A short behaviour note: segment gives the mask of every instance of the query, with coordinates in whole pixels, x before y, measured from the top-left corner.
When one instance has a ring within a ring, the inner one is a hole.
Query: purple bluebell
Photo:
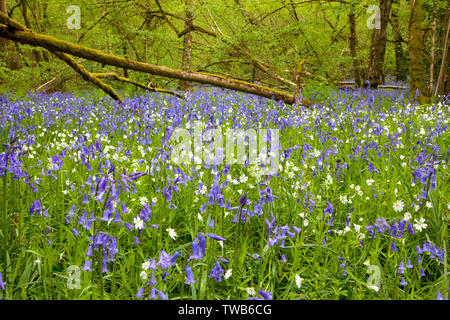
[[[144,288],[145,287],[141,287],[138,291],[136,295],[136,297],[141,299],[143,298]]]
[[[151,285],[155,286],[157,284],[156,279],[154,274],[153,272],[148,283]]]
[[[189,285],[192,284],[196,283],[199,280],[194,280],[193,276],[194,277],[192,268],[188,265],[186,263],[185,268],[187,278],[185,282],[185,284]]]
[[[83,268],[84,271],[92,271],[91,266],[91,262],[90,260],[86,260],[86,261]]]
[[[221,282],[222,280],[222,275],[224,274],[224,270],[221,267],[218,261],[217,261],[215,266],[211,271],[209,277],[212,278],[217,282]]]
[[[42,214],[41,213],[42,207],[40,199],[36,199],[38,200],[35,200],[30,208],[30,213],[32,216],[35,212],[38,215]]]
[[[404,265],[402,261],[400,261],[398,268],[398,274],[404,274],[404,271],[406,271],[406,268],[404,268]]]
[[[404,277],[401,277],[400,285],[402,286],[406,286],[408,284],[405,280]]]
[[[203,259],[203,255],[202,255],[200,247],[197,239],[194,239],[193,243],[192,241],[192,249],[193,253],[192,254],[189,258],[188,261],[195,260],[199,260]]]
[[[220,241],[224,241],[228,240],[224,238],[212,233],[208,233],[207,236],[212,239],[215,240]]]
[[[161,250],[160,253],[160,259],[157,264],[157,266],[158,266],[163,270],[169,269],[171,267],[175,264],[175,261],[179,254],[179,252],[176,252],[171,256],[163,250]]]
[[[168,296],[161,291],[159,290],[157,290],[158,295],[159,295],[162,300],[168,300]]]
[[[267,292],[262,290],[261,288],[258,292],[264,300],[272,300],[272,295],[271,293],[267,291]]]
[[[5,282],[3,282],[2,277],[1,271],[0,273],[0,287],[4,292],[5,290]]]

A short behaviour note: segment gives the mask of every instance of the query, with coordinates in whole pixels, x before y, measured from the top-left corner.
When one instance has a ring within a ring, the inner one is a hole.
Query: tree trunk
[[[393,2],[391,17],[391,23],[393,31],[394,44],[395,56],[396,78],[397,81],[406,81],[408,73],[408,65],[407,58],[404,52],[402,44],[403,40],[400,31],[400,27],[398,15],[398,8],[395,4],[399,4],[399,0]]]
[[[419,103],[422,104],[428,103],[427,89],[425,84],[424,73],[424,64],[422,51],[423,47],[422,13],[422,0],[410,0],[410,10],[409,33],[409,38],[408,45],[410,62],[409,67],[410,96],[411,100],[415,100],[418,98]]]
[[[24,19],[25,24],[27,28],[32,29],[32,26],[28,16],[28,7],[27,0],[22,0],[21,5],[22,15]],[[34,61],[38,62],[38,63],[42,61],[42,58],[38,50],[32,50],[32,56],[34,60]]]
[[[189,31],[184,34],[183,39],[183,53],[182,58],[181,69],[187,71],[191,71],[192,47],[192,31]],[[193,22],[194,18],[192,10],[192,0],[185,0],[186,9],[185,14],[185,30],[189,30],[193,28]],[[179,90],[189,90],[190,86],[188,81],[181,80],[179,83]]]
[[[386,36],[387,22],[388,24],[392,4],[392,0],[380,0],[380,29],[374,28],[372,35],[367,77],[366,77],[371,87],[376,87],[380,84],[384,83],[384,78],[383,67],[386,48],[387,37]]]
[[[268,98],[272,98],[283,101],[288,104],[295,104],[295,96],[291,94],[264,86],[258,85],[243,81],[240,81],[216,75],[174,69],[162,66],[155,65],[124,58],[109,54],[106,54],[98,50],[92,49],[76,44],[58,39],[45,35],[35,33],[30,30],[24,30],[21,24],[0,13],[0,24],[0,37],[5,38],[25,44],[42,47],[53,52],[57,51],[104,64],[170,78],[206,84],[213,86],[249,93]],[[311,107],[312,103],[303,98],[302,105]]]
[[[353,75],[355,82],[358,87],[360,87],[362,83],[361,84],[360,63],[358,62],[357,55],[357,48],[356,27],[355,14],[354,10],[354,6],[352,6],[351,11],[348,16],[349,20],[350,32],[349,38],[350,52],[352,57],[353,63]]]
[[[448,95],[450,95],[450,57],[448,57],[447,62],[447,67],[446,78],[444,82],[445,82],[443,88],[444,86],[443,94]]]
[[[436,96],[440,94],[448,94],[450,86],[449,83],[449,76],[448,67],[450,64],[449,60],[450,60],[449,54],[448,50],[450,45],[450,20],[447,16],[447,24],[444,43],[444,50],[442,55],[441,64],[439,75],[436,86],[435,95]],[[446,9],[449,10],[449,7]]]
[[[433,0],[433,20],[432,25],[431,46],[431,54],[430,69],[429,90],[429,96],[433,95],[434,83],[435,78],[434,74],[435,60],[436,36],[437,28],[437,7],[436,0]]]
[[[1,39],[0,42],[0,51],[4,57],[5,60],[8,68],[11,70],[18,70],[21,68],[20,59],[19,55],[15,46],[12,42],[6,39]],[[7,7],[6,0],[0,0],[0,12],[1,12],[7,15]]]

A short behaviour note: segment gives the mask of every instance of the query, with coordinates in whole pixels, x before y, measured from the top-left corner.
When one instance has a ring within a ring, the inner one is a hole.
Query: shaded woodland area
[[[307,99],[314,93],[338,86],[375,87],[389,84],[395,88],[409,83],[411,98],[424,103],[450,93],[449,60],[450,2],[445,0],[313,1],[252,1],[236,0],[214,1],[194,0],[172,1],[100,0],[96,1],[0,0],[0,91],[69,91],[85,89],[87,85],[82,79],[101,89],[116,100],[122,101],[121,94],[138,90],[162,91],[173,94],[178,90],[188,90],[197,83],[255,94],[293,104],[299,96],[305,96],[300,103],[309,106],[312,102]],[[75,4],[80,10],[80,28],[70,29],[68,23],[73,14],[66,9]]]

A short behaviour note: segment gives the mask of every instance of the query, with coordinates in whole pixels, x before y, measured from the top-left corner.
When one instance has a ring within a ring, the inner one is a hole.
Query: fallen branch
[[[0,37],[6,38],[20,43],[34,46],[43,47],[54,52],[60,52],[83,58],[87,60],[94,61],[104,64],[141,72],[175,79],[201,83],[223,88],[244,92],[279,101],[283,101],[288,104],[292,104],[296,103],[294,95],[267,87],[258,85],[243,81],[239,81],[222,77],[212,74],[205,74],[174,69],[162,66],[154,65],[117,56],[69,42],[57,39],[50,36],[35,33],[29,30],[18,30],[13,27],[14,21],[4,14],[0,13],[0,21],[5,24],[0,24]],[[305,99],[301,103],[307,107],[313,104],[309,101]]]
[[[98,87],[114,99],[122,103],[123,101],[118,95],[112,87],[104,83],[95,76],[90,73],[84,66],[78,63],[69,55],[63,52],[56,51],[49,48],[45,46],[42,46],[51,52],[61,60],[65,62],[73,69],[82,76],[83,79],[93,84]],[[25,32],[31,32],[31,30],[27,28],[18,22],[11,19],[4,14],[0,13],[0,18],[7,23],[11,27],[17,30]]]
[[[149,85],[148,86],[144,84],[125,77],[120,76],[116,73],[111,72],[109,73],[92,73],[92,75],[98,78],[112,78],[118,81],[129,83],[130,83],[144,89],[149,91],[162,93],[166,93],[177,96],[177,97],[182,98],[183,98],[183,96],[169,90],[153,87]]]
[[[98,87],[115,100],[123,104],[123,101],[111,86],[106,84],[93,74],[88,71],[83,65],[79,64],[69,55],[61,52],[55,51],[50,51],[60,59],[65,62],[73,69],[82,76],[83,79],[93,84]]]

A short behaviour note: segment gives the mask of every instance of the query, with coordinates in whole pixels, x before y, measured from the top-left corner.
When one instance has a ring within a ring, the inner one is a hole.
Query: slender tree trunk
[[[435,95],[436,96],[440,94],[448,94],[450,89],[449,80],[449,76],[450,74],[448,69],[450,64],[449,61],[450,59],[448,50],[450,45],[450,19],[447,18],[447,24],[444,43],[444,50],[442,55],[441,64],[439,75],[436,86]],[[449,8],[446,9],[449,10]]]
[[[189,31],[184,34],[183,39],[184,39],[183,44],[183,53],[182,58],[181,69],[187,71],[191,71],[192,47],[192,33],[193,32]],[[185,30],[191,29],[193,26],[193,22],[194,18],[192,10],[192,0],[185,0],[186,9],[185,14]],[[182,80],[179,83],[179,90],[189,90],[190,86],[189,82]]]
[[[366,77],[371,87],[376,87],[384,82],[384,78],[383,67],[386,48],[387,37],[386,36],[386,31],[392,5],[392,0],[380,0],[380,29],[374,28],[372,35],[367,77]]]
[[[355,82],[358,87],[360,87],[362,83],[361,80],[360,68],[360,64],[357,57],[357,47],[356,26],[356,22],[355,17],[354,6],[352,6],[351,11],[348,16],[349,20],[350,32],[349,39],[350,51],[353,61],[353,74]]]
[[[400,0],[395,0],[392,7],[391,18],[391,23],[393,31],[395,54],[396,78],[397,81],[406,81],[408,73],[408,65],[407,58],[403,49],[403,39],[401,35],[398,14],[398,9],[397,5],[399,4]]]
[[[430,69],[429,90],[429,96],[433,95],[434,84],[434,80],[435,76],[434,77],[435,57],[436,40],[437,24],[437,5],[436,0],[433,0],[433,20],[432,25],[431,46],[431,54]]]
[[[446,78],[444,82],[445,82],[443,88],[444,86],[443,94],[448,95],[450,95],[450,57],[448,57],[447,60],[447,65]]]
[[[422,51],[423,47],[422,15],[422,0],[410,0],[410,10],[409,33],[409,38],[408,45],[410,62],[409,66],[410,100],[415,100],[418,98],[419,103],[423,104],[428,103],[429,100],[427,95],[428,91],[425,84],[424,73],[425,70]]]
[[[44,0],[42,6],[43,27],[41,29],[42,31],[40,32],[45,33],[46,28],[49,27],[48,12],[48,0]],[[49,55],[47,51],[43,51],[42,56],[44,61],[49,62],[50,59]]]
[[[21,5],[22,15],[24,19],[25,25],[27,28],[32,29],[32,26],[28,16],[28,7],[27,0],[22,0]],[[32,52],[32,56],[35,61],[39,63],[42,59],[41,55],[40,55],[39,51],[33,49]]]
[[[1,39],[0,42],[0,53],[3,54],[5,60],[8,68],[12,70],[18,70],[21,68],[20,59],[19,55],[15,46],[14,43],[6,39]],[[7,15],[7,5],[6,0],[0,0],[0,12],[1,12]]]

